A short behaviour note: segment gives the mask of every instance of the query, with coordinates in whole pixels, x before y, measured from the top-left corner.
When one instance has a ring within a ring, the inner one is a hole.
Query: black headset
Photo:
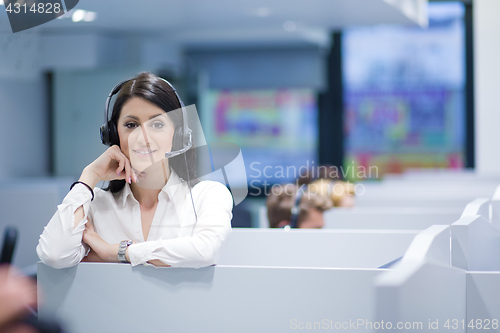
[[[175,130],[173,138],[172,151],[165,154],[165,158],[173,157],[184,153],[192,147],[192,132],[188,125],[187,111],[175,88],[171,83],[164,79],[159,77],[162,80],[170,86],[181,106],[183,121],[181,130]],[[104,116],[104,123],[100,129],[100,134],[102,143],[107,146],[110,146],[119,141],[117,127],[116,123],[113,120],[109,119],[109,108],[112,97],[120,91],[124,84],[134,79],[127,79],[117,84],[110,92],[106,101]]]
[[[300,202],[304,193],[304,188],[308,185],[304,184],[300,186],[300,187],[297,191],[296,197],[295,200],[294,205],[291,209],[291,213],[290,224],[289,223],[290,228],[297,228],[298,226],[298,219],[300,211]]]

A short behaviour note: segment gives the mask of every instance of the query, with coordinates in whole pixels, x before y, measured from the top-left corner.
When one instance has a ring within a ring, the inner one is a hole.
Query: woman
[[[164,157],[185,150],[187,141],[192,142],[191,137],[187,138],[187,122],[182,102],[169,83],[151,73],[143,72],[136,77],[116,87],[110,97],[119,90],[109,122],[105,123],[103,141],[112,146],[83,170],[78,182],[74,183],[70,191],[42,233],[37,248],[38,255],[43,262],[55,268],[62,268],[75,265],[81,261],[130,262],[133,266],[141,264],[147,265],[197,268],[215,264],[219,256],[221,247],[231,231],[230,222],[232,215],[232,197],[227,188],[220,183],[209,181],[195,182],[194,148],[169,159]],[[95,187],[99,181],[110,181],[109,187],[104,190]]]

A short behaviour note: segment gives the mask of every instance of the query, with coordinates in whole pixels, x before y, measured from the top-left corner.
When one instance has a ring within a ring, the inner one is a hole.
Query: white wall
[[[13,177],[34,176],[47,176],[49,169],[49,148],[47,107],[43,77],[32,79],[10,79],[0,78],[0,114],[3,126],[0,132],[0,142],[2,146],[2,156],[0,160],[0,180]]]
[[[0,131],[0,142],[2,146],[2,157],[0,157],[0,180],[13,177],[30,176],[44,176],[48,174],[49,160],[47,102],[43,77],[39,69],[40,60],[39,55],[40,44],[38,31],[26,31],[13,34],[11,30],[5,10],[0,6],[0,115],[3,125]]]
[[[476,169],[479,174],[500,174],[500,58],[500,22],[499,18],[500,8],[500,0],[474,0],[473,6],[474,14],[474,55],[475,85],[475,147]]]

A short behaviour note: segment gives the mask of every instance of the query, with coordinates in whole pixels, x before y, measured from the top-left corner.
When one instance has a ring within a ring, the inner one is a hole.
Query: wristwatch
[[[128,247],[134,243],[132,240],[124,240],[120,242],[119,246],[118,255],[118,259],[119,261],[124,263],[128,263],[128,261],[126,259],[126,251]]]

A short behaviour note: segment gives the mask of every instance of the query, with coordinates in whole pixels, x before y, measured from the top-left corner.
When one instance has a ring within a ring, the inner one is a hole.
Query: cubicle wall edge
[[[403,257],[400,263],[396,264],[393,269],[379,275],[374,281],[376,318],[378,322],[385,321],[397,326],[400,322],[403,327],[396,327],[399,331],[418,330],[444,332],[449,332],[450,319],[465,320],[466,316],[466,270],[450,266],[450,226],[437,225],[429,228],[417,235]],[[466,328],[453,331],[464,332]],[[448,320],[448,329],[446,326]]]
[[[479,215],[473,216],[466,216],[451,225],[452,231],[452,265],[470,271],[491,271],[500,270],[500,229],[499,229]]]

